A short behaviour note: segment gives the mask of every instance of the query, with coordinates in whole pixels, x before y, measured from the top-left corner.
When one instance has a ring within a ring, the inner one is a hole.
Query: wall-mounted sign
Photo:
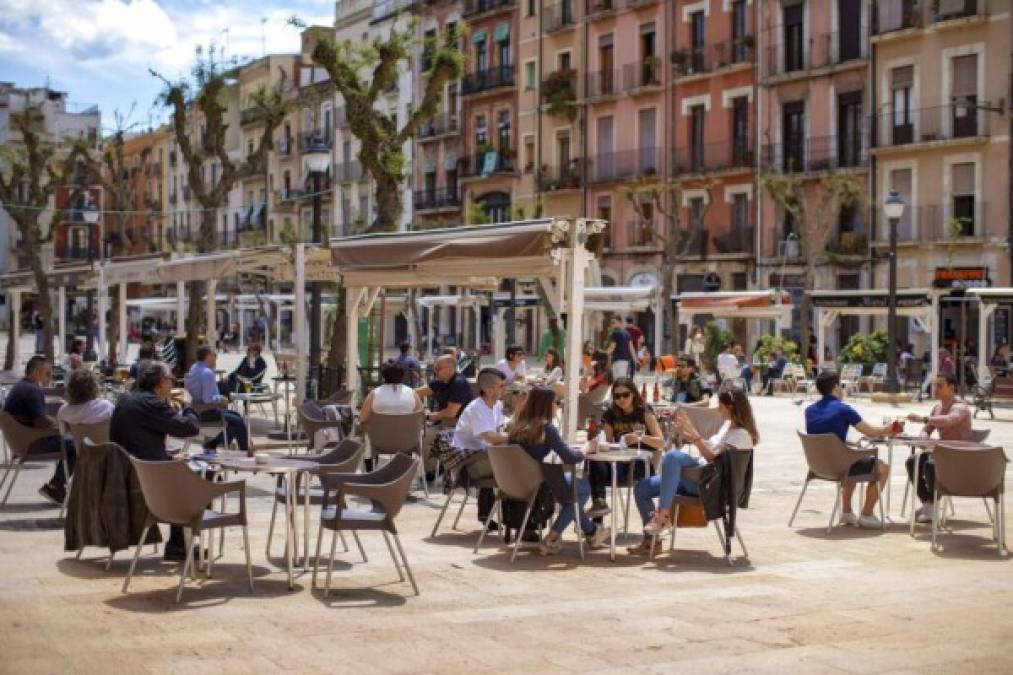
[[[720,277],[717,273],[711,272],[705,275],[703,282],[704,291],[712,292],[720,290],[721,286],[721,281]]]
[[[945,288],[966,288],[987,287],[991,286],[991,281],[988,276],[988,267],[949,267],[935,269],[934,286]]]

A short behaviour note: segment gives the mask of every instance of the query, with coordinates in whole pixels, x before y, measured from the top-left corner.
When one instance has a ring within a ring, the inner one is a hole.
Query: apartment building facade
[[[880,0],[874,17],[872,43],[875,64],[870,83],[875,104],[871,121],[875,180],[871,188],[872,200],[878,204],[891,189],[898,191],[907,206],[898,226],[898,284],[908,287],[938,287],[952,291],[940,299],[939,330],[944,341],[954,340],[989,346],[1013,340],[1013,305],[998,308],[992,336],[978,336],[977,303],[964,301],[960,290],[969,286],[1011,286],[1009,154],[1010,150],[1011,44],[1010,3],[999,0],[941,0],[937,3],[918,3],[902,0]],[[888,247],[889,227],[879,208],[874,215],[874,250],[880,254]],[[887,265],[878,264],[872,282],[879,288],[887,285]],[[912,326],[907,337],[926,341]]]

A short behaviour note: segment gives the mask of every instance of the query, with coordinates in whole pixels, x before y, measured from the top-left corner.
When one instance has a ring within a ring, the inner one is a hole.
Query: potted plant
[[[684,49],[674,49],[671,54],[671,61],[677,74],[680,75],[687,74],[689,62],[689,52]]]

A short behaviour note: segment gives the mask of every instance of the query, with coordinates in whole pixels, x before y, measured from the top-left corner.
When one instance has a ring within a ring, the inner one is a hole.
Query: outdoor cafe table
[[[277,394],[273,394],[269,392],[262,391],[260,392],[239,392],[230,394],[229,399],[233,402],[241,402],[243,405],[243,415],[247,430],[247,437],[252,439],[251,422],[250,420],[249,409],[251,403],[270,403],[274,409],[276,424],[277,422]]]
[[[887,462],[891,472],[893,468],[893,450],[896,445],[908,445],[911,449],[911,454],[916,455],[920,452],[930,452],[940,440],[918,436],[900,434],[900,435],[867,439],[872,445],[885,444],[887,448],[888,456]],[[912,495],[911,504],[911,512],[909,516],[911,534],[913,535],[915,522],[914,510],[919,474],[919,461],[916,456],[913,476],[914,488],[910,490]],[[887,481],[886,492],[886,510],[889,515],[891,508],[891,481]],[[907,504],[905,499],[901,513],[902,517]]]
[[[303,475],[307,477],[307,486],[305,492],[303,570],[307,570],[308,564],[309,501],[310,495],[308,480],[309,474],[317,470],[317,464],[305,460],[274,456],[269,456],[267,462],[259,463],[253,458],[241,453],[231,451],[212,454],[198,455],[197,459],[204,461],[218,470],[252,474],[265,473],[274,476],[284,476],[286,483],[285,520],[286,530],[285,543],[287,576],[289,591],[294,588],[293,576],[295,537],[294,527],[295,519],[295,504],[298,494],[298,484]],[[273,486],[271,498],[275,498]]]
[[[588,452],[588,446],[585,446],[585,457],[588,462],[602,462],[611,464],[611,498],[613,502],[610,506],[610,560],[615,562],[616,526],[616,512],[617,508],[616,497],[618,493],[617,468],[619,464],[626,464],[630,465],[635,462],[643,462],[648,466],[654,454],[650,451],[631,449],[620,449],[619,443],[608,444],[609,449],[592,452]],[[627,498],[627,510],[629,498]]]

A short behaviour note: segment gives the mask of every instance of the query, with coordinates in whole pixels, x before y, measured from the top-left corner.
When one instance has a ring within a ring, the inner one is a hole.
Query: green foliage
[[[489,224],[490,220],[480,204],[476,203],[472,203],[468,210],[467,217],[467,225],[478,225]]]
[[[847,343],[840,353],[840,361],[846,363],[861,363],[866,365],[885,362],[888,340],[886,330],[878,329],[869,334],[860,332],[852,334]]]
[[[798,346],[794,341],[778,336],[768,335],[761,336],[760,345],[755,351],[753,355],[753,359],[765,363],[771,360],[776,349],[781,349],[789,362],[797,364],[802,364],[802,358],[798,350]]]
[[[734,341],[734,336],[730,331],[720,328],[716,322],[711,321],[706,324],[704,329],[705,345],[703,360],[708,370],[715,373],[717,369],[717,358],[725,346],[732,344]]]
[[[577,96],[576,91],[576,71],[571,69],[553,71],[542,83],[542,95],[548,111],[551,115],[564,117],[573,122],[579,114],[579,108],[576,103]]]

